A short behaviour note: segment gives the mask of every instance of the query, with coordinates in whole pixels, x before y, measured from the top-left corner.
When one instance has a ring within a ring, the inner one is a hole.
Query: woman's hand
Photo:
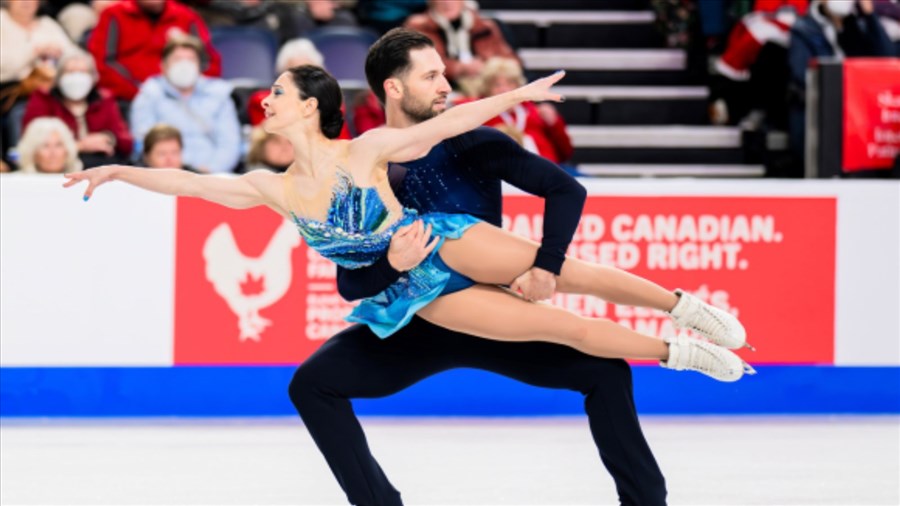
[[[536,80],[520,88],[516,91],[520,94],[521,102],[532,101],[538,102],[545,101],[564,102],[564,97],[550,91],[550,88],[565,76],[565,70],[560,70],[553,74]]]
[[[73,186],[82,181],[88,181],[88,186],[84,194],[84,200],[87,202],[92,195],[94,190],[100,185],[113,180],[113,176],[115,172],[120,166],[116,165],[105,165],[79,172],[63,174],[67,181],[62,185],[66,188]]]

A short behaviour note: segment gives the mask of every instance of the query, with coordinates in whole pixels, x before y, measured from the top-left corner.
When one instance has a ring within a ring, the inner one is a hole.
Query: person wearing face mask
[[[98,76],[92,56],[79,51],[64,56],[58,64],[55,85],[49,93],[36,91],[31,95],[27,104],[22,126],[26,128],[30,122],[40,117],[54,117],[64,121],[76,140],[79,154],[86,168],[128,159],[132,151],[133,140],[116,102],[109,92],[96,87]]]
[[[806,71],[813,59],[825,57],[886,57],[897,56],[883,27],[875,16],[873,0],[814,0],[810,5],[808,15],[798,19],[791,29],[788,54],[790,79],[789,90],[790,109],[789,114],[789,145],[794,161],[784,173],[774,175],[786,177],[802,177],[804,170],[803,159],[805,139],[805,117]]]
[[[15,145],[21,135],[21,123],[25,102],[30,94],[37,89],[48,90],[51,85],[53,68],[60,57],[71,51],[77,50],[77,46],[70,40],[64,31],[52,18],[38,14],[40,4],[38,0],[0,0],[0,141],[8,146]]]
[[[162,74],[148,79],[141,87],[131,106],[130,121],[133,138],[142,139],[153,126],[160,123],[172,125],[180,131],[184,142],[183,158],[185,164],[195,167],[198,171],[220,173],[233,171],[239,162],[241,141],[239,120],[231,94],[232,86],[222,79],[200,76],[200,65],[203,58],[203,46],[199,39],[188,36],[172,38],[163,51]]]
[[[82,170],[82,164],[79,159],[75,140],[69,128],[60,120],[56,118],[38,118],[28,125],[17,147],[20,173],[38,173],[55,174],[75,172]]]

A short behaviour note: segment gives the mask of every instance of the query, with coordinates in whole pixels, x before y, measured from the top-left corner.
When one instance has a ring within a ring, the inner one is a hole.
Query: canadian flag
[[[175,363],[180,365],[223,364],[296,364],[313,352],[322,341],[306,337],[307,249],[291,222],[267,209],[233,210],[196,199],[179,198],[177,206],[175,309]]]

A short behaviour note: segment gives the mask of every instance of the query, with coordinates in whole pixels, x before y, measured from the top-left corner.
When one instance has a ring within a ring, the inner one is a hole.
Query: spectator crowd
[[[132,163],[150,167],[176,167],[204,173],[240,172],[261,168],[282,172],[291,163],[292,153],[285,140],[262,131],[262,101],[272,83],[230,76],[231,54],[217,49],[218,35],[235,29],[272,41],[271,76],[300,64],[340,65],[315,45],[325,34],[354,33],[370,40],[398,25],[427,34],[446,63],[446,75],[455,89],[450,101],[458,103],[500,93],[524,83],[526,72],[504,25],[484,15],[472,0],[142,0],[0,0],[0,110],[2,114],[2,171],[65,172],[108,163]],[[900,46],[900,2],[893,0],[641,0],[653,7],[668,45],[697,49],[712,57],[710,123],[767,126],[790,131],[792,146],[802,144],[806,69],[814,57],[895,56]],[[508,134],[525,148],[563,165],[574,152],[563,118],[553,105],[525,103],[486,123]],[[384,114],[376,94],[362,87],[348,89],[342,138],[351,138],[384,123]]]
[[[713,2],[704,0],[653,0],[664,30],[671,45],[697,49],[710,55],[713,69],[710,76],[710,123],[717,125],[740,125],[744,130],[787,131],[789,141],[789,155],[780,165],[769,171],[769,175],[780,177],[802,177],[803,171],[805,132],[807,71],[818,58],[842,59],[852,57],[900,57],[900,0],[726,0]]]

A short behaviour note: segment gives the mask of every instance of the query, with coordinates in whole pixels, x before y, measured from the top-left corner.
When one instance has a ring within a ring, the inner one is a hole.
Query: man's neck
[[[394,128],[406,128],[417,124],[418,122],[411,118],[401,110],[399,103],[389,101],[385,108],[386,122],[386,126]]]

